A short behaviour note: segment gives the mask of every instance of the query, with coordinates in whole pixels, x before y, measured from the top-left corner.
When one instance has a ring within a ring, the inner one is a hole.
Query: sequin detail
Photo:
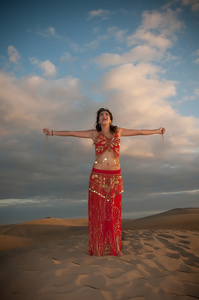
[[[95,145],[95,154],[98,156],[105,152],[107,149],[109,152],[112,151],[117,155],[115,156],[119,157],[120,153],[120,137],[117,133],[113,135],[113,137],[112,138],[108,138],[100,132],[96,138],[94,143]]]
[[[89,235],[89,251],[90,255],[100,255],[98,256],[107,255],[118,255],[117,247],[116,243],[116,239],[118,240],[119,248],[120,252],[122,247],[121,238],[121,216],[122,202],[123,182],[120,170],[114,171],[108,171],[93,169],[90,176],[89,185],[88,213],[88,221]]]

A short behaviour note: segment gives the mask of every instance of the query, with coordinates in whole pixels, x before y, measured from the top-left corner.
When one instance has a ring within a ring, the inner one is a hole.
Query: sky
[[[122,218],[137,218],[176,208],[199,207],[199,11],[199,0],[177,0],[165,1],[161,0],[83,1],[45,0],[33,1],[11,0],[2,2],[0,13],[0,160],[0,224],[10,224],[48,217],[61,218],[87,218],[87,208],[88,182],[94,159],[94,148],[91,140],[71,137],[45,137],[42,131],[43,127],[58,130],[85,130],[94,128],[97,110],[102,107],[108,108],[113,114],[113,123],[119,127],[139,129],[155,129],[163,126],[167,129],[164,135],[121,137],[121,166],[124,183]]]

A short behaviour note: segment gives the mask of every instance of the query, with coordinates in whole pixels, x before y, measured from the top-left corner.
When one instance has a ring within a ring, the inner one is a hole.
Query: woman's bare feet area
[[[122,256],[123,256],[123,254],[121,250],[120,249],[119,242],[119,238],[117,235],[116,240],[117,253],[119,257]]]
[[[119,257],[123,256],[123,253],[119,250],[117,250],[117,253]]]

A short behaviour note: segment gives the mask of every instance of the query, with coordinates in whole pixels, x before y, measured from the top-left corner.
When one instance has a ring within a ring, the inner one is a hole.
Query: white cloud
[[[154,11],[150,12],[146,11],[142,14],[142,23],[141,25],[134,34],[128,37],[128,44],[133,45],[141,41],[148,44],[153,47],[156,47],[160,49],[165,51],[166,49],[171,47],[175,38],[175,32],[183,28],[184,24],[177,19],[177,12],[170,9],[168,9],[164,12]]]
[[[53,37],[56,33],[55,28],[51,27],[49,27],[49,31]]]
[[[151,47],[147,45],[140,45],[135,47],[128,52],[125,53],[121,55],[117,54],[113,54],[105,53],[96,58],[95,60],[99,65],[103,67],[119,65],[120,64],[133,63],[141,61],[143,62],[156,61],[160,61],[163,57],[163,53],[157,49]]]
[[[199,120],[193,117],[183,117],[173,108],[168,100],[172,97],[176,95],[176,82],[162,79],[163,70],[150,63],[140,63],[136,65],[129,64],[123,65],[111,70],[102,79],[104,91],[111,94],[109,100],[106,104],[109,107],[114,107],[114,113],[117,117],[117,121],[122,127],[133,128],[158,128],[163,125],[167,130],[165,137],[166,141],[166,149],[165,157],[173,156],[188,153],[192,153],[196,152],[199,146],[199,142],[197,138],[199,134]],[[160,153],[162,145],[158,137],[126,139],[122,146],[122,150],[125,155],[129,155],[141,157],[153,157]]]
[[[69,44],[72,50],[76,52],[80,51],[80,46],[77,44],[73,42],[70,42],[69,40]]]
[[[151,12],[147,11],[143,12],[142,17],[143,18],[142,23],[142,27],[146,29],[152,29],[152,30],[156,29],[164,33],[165,34],[170,35],[184,27],[184,26],[183,22],[178,20],[177,16],[179,12],[171,9],[167,9],[167,10],[162,12],[158,11],[153,11]]]
[[[130,64],[125,64],[114,69],[107,73],[103,78],[103,86],[105,90],[112,90],[122,91],[132,96],[133,97],[132,105],[136,100],[139,104],[139,110],[143,108],[144,110],[146,109],[144,100],[142,100],[140,104],[140,99],[141,98],[145,99],[146,96],[148,98],[148,102],[150,98],[150,104],[155,103],[161,99],[165,99],[172,96],[176,95],[175,82],[172,81],[160,80],[161,74],[164,73],[164,70],[150,63],[140,63],[136,65]]]
[[[56,69],[55,65],[48,60],[41,62],[40,66],[41,68],[44,72],[44,76],[55,76],[56,74]]]
[[[59,80],[49,80],[36,76],[29,76],[18,79],[5,73],[1,72],[0,77],[1,112],[0,114],[1,124],[1,135],[7,136],[16,133],[24,134],[30,131],[40,130],[44,127],[41,126],[48,126],[54,122],[56,125],[66,122],[66,116],[70,121],[72,108],[77,99],[81,102],[82,97],[79,91],[80,85],[78,79],[71,77],[66,77]],[[81,104],[79,104],[80,109],[81,111]]]
[[[199,88],[197,89],[194,90],[195,95],[199,95]]]
[[[183,100],[179,100],[178,103],[182,103],[186,101],[191,101],[195,99],[195,97],[193,96],[185,96],[181,99]]]
[[[60,37],[56,32],[55,28],[51,26],[49,26],[48,28],[41,30],[39,30],[38,29],[37,34],[42,36],[46,38],[60,38]]]
[[[115,26],[111,27],[110,26],[107,30],[108,36],[110,37],[114,36],[117,41],[122,42],[126,40],[126,35],[128,31],[128,29],[123,30],[119,29]]]
[[[93,30],[94,35],[95,34],[99,33],[100,29],[99,25],[98,27],[94,27]]]
[[[136,31],[136,33],[129,37],[128,38],[128,44],[131,45],[135,44],[140,41],[144,42],[148,44],[152,47],[155,47],[160,49],[164,51],[172,46],[172,41],[164,36],[163,34],[157,34],[159,35],[154,34],[151,32],[144,29],[140,29]]]
[[[191,6],[191,10],[194,12],[195,12],[199,11],[199,1],[197,0],[182,0],[182,4],[185,6]]]
[[[34,65],[39,65],[40,64],[39,60],[35,57],[32,57],[28,60]]]
[[[84,49],[90,49],[88,50],[93,49],[94,49],[98,48],[99,44],[100,38],[97,39],[92,41],[84,45]]]
[[[127,36],[127,30],[120,30],[115,27],[110,27],[107,31],[107,37],[113,37],[119,41],[123,41],[125,40],[128,46],[134,46],[131,50],[120,55],[116,53],[115,54],[105,53],[102,54],[94,60],[99,64],[104,67],[109,66],[113,66],[121,64],[140,62],[160,61],[162,60],[167,61],[176,59],[176,57],[172,56],[167,50],[172,47],[174,42],[176,39],[175,32],[183,28],[183,23],[177,19],[178,12],[168,9],[163,12],[154,11],[150,12],[145,11],[142,16],[142,25],[138,28],[134,34]]]
[[[192,55],[198,57],[193,61],[195,64],[199,64],[199,49],[195,51],[192,53]]]
[[[56,68],[54,64],[48,60],[41,62],[36,58],[34,57],[32,57],[28,60],[34,65],[35,65],[40,68],[43,72],[43,76],[50,77],[55,76],[56,74]]]
[[[89,20],[97,17],[103,19],[101,20],[105,20],[108,19],[111,12],[109,10],[97,9],[99,10],[95,10],[89,11],[88,15],[89,13],[88,20]]]
[[[73,62],[79,59],[77,58],[79,57],[74,57],[68,52],[64,52],[60,58],[60,61],[67,62]]]
[[[197,190],[189,190],[183,191],[179,190],[181,191],[167,192],[163,192],[153,193],[149,194],[152,196],[159,195],[168,195],[183,194],[189,194],[187,195],[192,194],[199,194],[199,190],[195,189]]]
[[[15,47],[11,45],[8,47],[8,50],[9,60],[13,63],[17,64],[18,62],[21,58],[19,53]]]
[[[88,43],[87,43],[80,49],[78,50],[82,51],[99,48],[100,43],[101,43],[108,40],[110,41],[110,39],[114,39],[118,42],[123,43],[125,40],[126,42],[126,34],[128,31],[128,29],[124,30],[121,30],[116,27],[117,26],[111,26],[113,27],[108,27],[104,34],[98,34],[95,39]],[[99,29],[95,32],[98,33]]]
[[[192,54],[195,55],[199,56],[199,49],[197,50]]]

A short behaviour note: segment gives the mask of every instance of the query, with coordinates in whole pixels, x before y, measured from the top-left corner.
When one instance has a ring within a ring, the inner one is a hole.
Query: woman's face
[[[111,120],[110,115],[107,111],[102,111],[99,116],[99,122],[97,122],[101,125],[106,124],[111,124]]]

